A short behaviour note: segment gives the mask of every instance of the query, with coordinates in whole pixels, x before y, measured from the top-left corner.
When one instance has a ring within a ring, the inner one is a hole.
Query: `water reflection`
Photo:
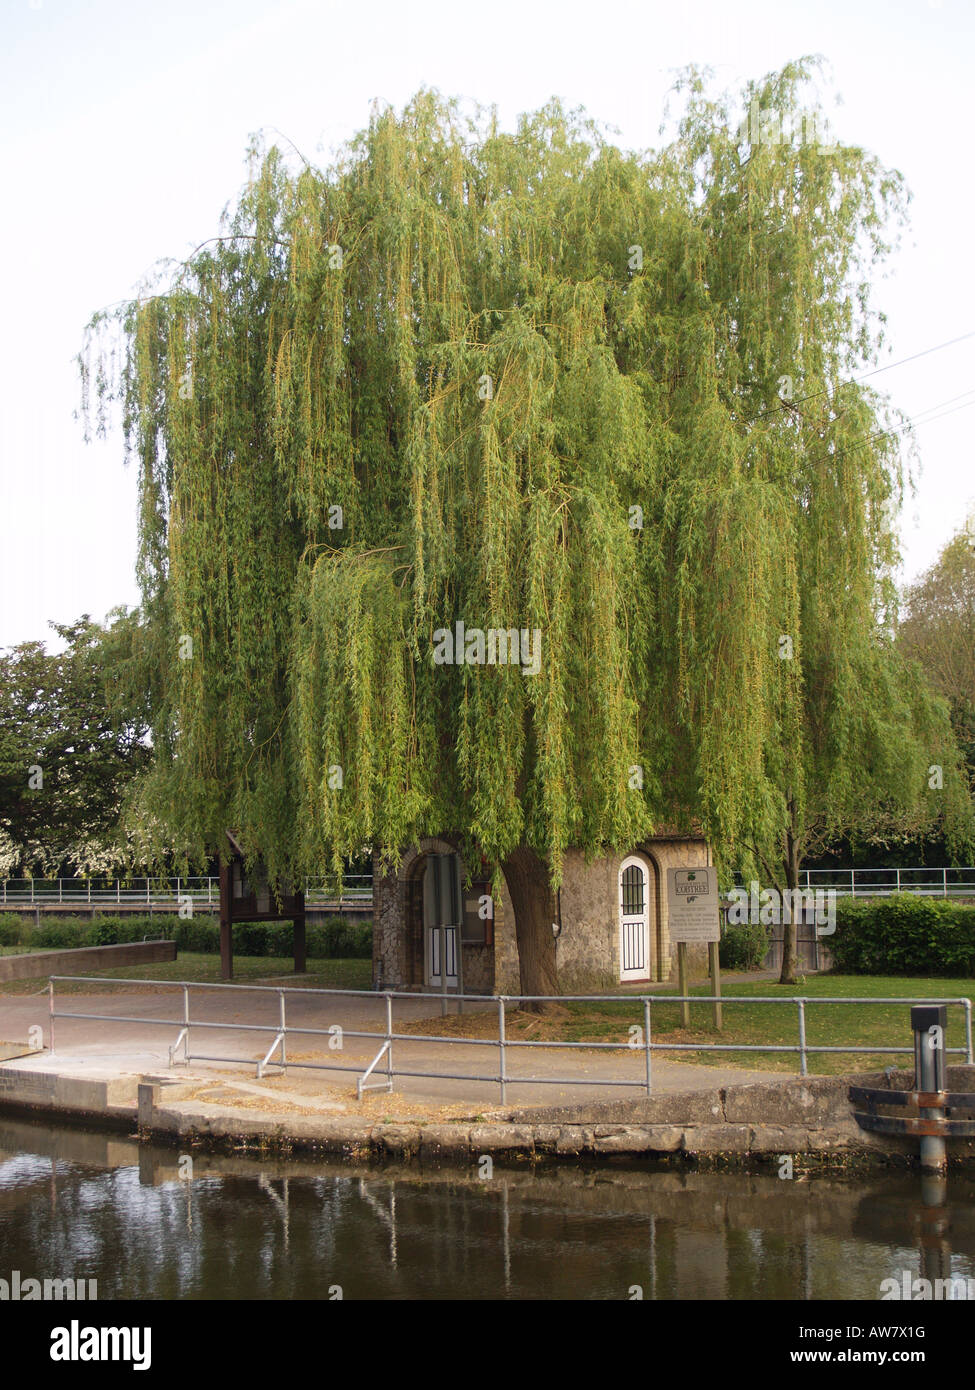
[[[638,1288],[645,1299],[877,1299],[882,1280],[906,1271],[932,1280],[975,1277],[975,1182],[953,1175],[948,1181],[887,1173],[857,1180],[801,1179],[644,1169],[553,1167],[532,1172],[495,1167],[493,1179],[412,1168],[356,1170],[322,1163],[194,1154],[192,1180],[181,1180],[179,1153],[108,1136],[0,1121],[0,1276],[97,1278],[100,1298],[625,1298]]]

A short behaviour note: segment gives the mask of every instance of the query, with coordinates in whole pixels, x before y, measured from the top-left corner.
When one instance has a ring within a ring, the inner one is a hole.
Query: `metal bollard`
[[[914,1036],[915,1068],[915,1090],[929,1096],[946,1091],[945,1036],[947,1021],[947,1009],[945,1005],[918,1005],[911,1008],[911,1025]],[[946,1169],[946,1144],[943,1135],[921,1133],[920,1141],[920,1159],[922,1169],[941,1171]],[[921,1120],[941,1121],[943,1117],[943,1102],[937,1109],[918,1107]]]

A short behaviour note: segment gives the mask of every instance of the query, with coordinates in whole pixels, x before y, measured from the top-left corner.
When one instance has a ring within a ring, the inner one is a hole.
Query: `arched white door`
[[[649,875],[645,863],[635,856],[629,856],[621,865],[619,879],[620,937],[620,981],[642,981],[650,979],[650,932]]]

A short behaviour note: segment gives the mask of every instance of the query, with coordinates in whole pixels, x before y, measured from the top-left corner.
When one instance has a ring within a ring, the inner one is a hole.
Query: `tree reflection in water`
[[[905,1270],[930,1278],[975,1277],[975,1182],[962,1176],[934,1183],[906,1174],[876,1173],[854,1179],[797,1178],[652,1168],[549,1166],[530,1171],[495,1166],[491,1180],[452,1170],[411,1167],[356,1169],[326,1163],[193,1154],[192,1178],[181,1179],[178,1151],[66,1128],[0,1121],[0,1276],[96,1278],[102,1299],[608,1298],[626,1299],[638,1288],[645,1299],[877,1299],[882,1280]]]

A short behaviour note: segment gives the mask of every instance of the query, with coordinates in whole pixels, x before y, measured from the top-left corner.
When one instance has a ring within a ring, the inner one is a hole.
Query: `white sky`
[[[46,625],[137,603],[135,474],[121,464],[121,440],[84,446],[75,413],[79,392],[73,359],[92,311],[128,296],[157,259],[183,256],[216,230],[217,216],[244,181],[244,150],[250,132],[275,127],[317,162],[367,122],[373,96],[401,106],[423,85],[496,105],[505,126],[554,95],[617,128],[623,147],[654,146],[673,72],[691,62],[711,66],[729,88],[809,52],[825,54],[833,73],[822,99],[839,138],[862,144],[902,171],[913,194],[910,229],[874,302],[888,314],[891,362],[975,330],[975,288],[965,260],[975,209],[969,169],[975,18],[973,0],[715,0],[596,4],[589,0],[470,0],[371,0],[367,5],[308,0],[0,0],[0,101],[6,212],[0,228],[4,330],[0,338],[0,646],[53,636]],[[930,565],[975,500],[971,437],[975,414],[964,409],[918,429],[922,468],[919,491],[903,515],[904,578]],[[874,378],[911,417],[975,389],[974,339]]]

